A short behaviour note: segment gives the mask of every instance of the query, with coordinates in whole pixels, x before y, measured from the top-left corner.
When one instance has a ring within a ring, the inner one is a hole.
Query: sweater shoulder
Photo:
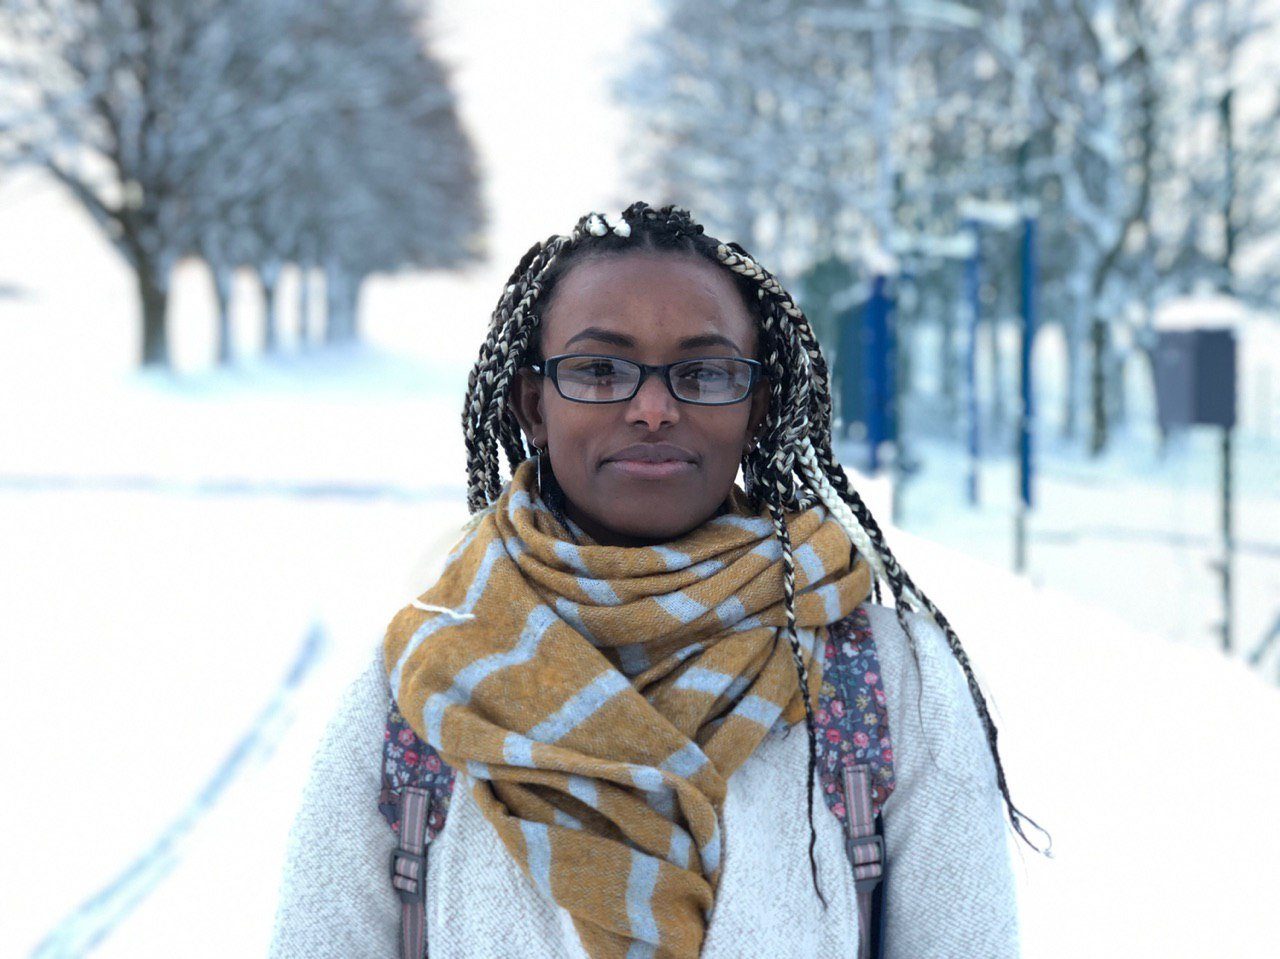
[[[904,629],[894,608],[868,603],[865,607],[877,651],[890,721],[890,732],[896,746],[908,746],[929,753],[942,771],[968,779],[994,780],[994,769],[986,738],[964,671],[954,654],[942,629],[927,615],[908,611],[905,616],[909,630]],[[902,756],[902,750],[895,748],[895,755]]]
[[[913,681],[918,689],[923,683],[932,686],[937,695],[950,699],[968,699],[967,682],[942,630],[929,616],[909,611],[905,616],[909,630],[905,629],[894,608],[867,602],[861,607],[865,611],[878,658],[886,676],[894,680],[892,689],[886,687],[886,695],[896,706],[904,703],[903,680]]]
[[[281,880],[270,959],[313,959],[320,956],[369,957],[395,955],[398,907],[385,876],[386,863],[396,840],[376,808],[382,773],[382,745],[389,698],[380,644],[362,670],[346,687],[314,753],[311,769],[289,836],[285,867]]]

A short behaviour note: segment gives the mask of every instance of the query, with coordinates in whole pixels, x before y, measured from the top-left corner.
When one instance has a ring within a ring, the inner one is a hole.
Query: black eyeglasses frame
[[[530,362],[528,368],[536,374],[549,378],[561,397],[569,401],[594,405],[627,402],[633,399],[649,375],[659,375],[673,398],[679,402],[694,405],[719,406],[733,405],[749,399],[764,366],[760,361],[738,356],[691,357],[668,364],[651,365],[628,359],[607,354],[585,353],[569,353],[548,357],[541,361]],[[628,396],[610,400],[586,400],[565,395],[559,384],[558,371],[559,363],[565,359],[591,357],[625,362],[640,368],[641,374],[633,390]],[[743,396],[737,399],[718,402],[711,402],[685,399],[675,392],[670,375],[671,368],[687,363],[709,360],[732,360],[748,364],[750,375],[746,390]]]

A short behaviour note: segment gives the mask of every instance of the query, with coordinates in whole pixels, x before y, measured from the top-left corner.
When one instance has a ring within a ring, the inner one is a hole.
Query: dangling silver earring
[[[542,463],[542,457],[544,450],[535,445],[532,446],[536,460],[536,472],[539,497],[543,496]]]

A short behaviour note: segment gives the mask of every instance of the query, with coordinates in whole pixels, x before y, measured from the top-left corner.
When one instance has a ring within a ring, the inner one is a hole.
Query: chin
[[[675,539],[696,528],[713,515],[714,510],[701,520],[692,516],[674,517],[662,522],[655,522],[653,512],[637,510],[620,513],[616,511],[609,516],[607,523],[602,524],[617,533],[638,539],[667,540]]]

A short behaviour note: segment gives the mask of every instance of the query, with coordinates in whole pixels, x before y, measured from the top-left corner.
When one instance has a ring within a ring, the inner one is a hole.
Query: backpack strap
[[[390,862],[390,875],[391,883],[402,903],[400,931],[400,959],[425,959],[426,951],[425,892],[427,863],[425,833],[431,802],[431,792],[419,787],[405,786],[400,795],[400,825],[397,848],[392,851]]]
[[[390,879],[393,890],[401,902],[400,959],[428,959],[425,908],[428,846],[444,826],[456,777],[453,769],[441,759],[435,749],[416,735],[392,701],[384,735],[383,782],[378,802],[380,811],[398,838],[390,860]]]
[[[845,834],[845,847],[854,875],[860,925],[859,959],[875,959],[883,953],[885,849],[881,808],[894,788],[893,755],[889,734],[886,698],[867,612],[861,604],[849,616],[828,627],[819,710],[815,715],[818,737],[818,777],[828,809],[841,824]]]
[[[857,959],[872,959],[882,954],[883,927],[883,878],[886,859],[881,818],[878,810],[873,809],[870,784],[870,767],[864,763],[844,767],[843,782],[849,813],[846,823],[846,851],[853,868],[861,934]]]

